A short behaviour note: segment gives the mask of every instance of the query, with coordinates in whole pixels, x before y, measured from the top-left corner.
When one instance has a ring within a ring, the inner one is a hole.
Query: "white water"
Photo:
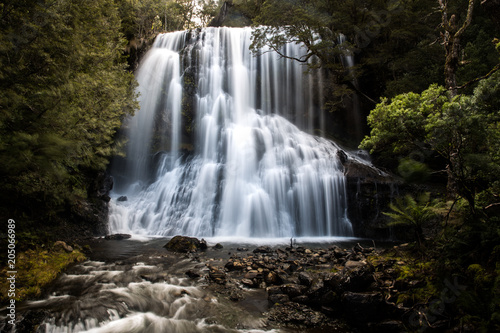
[[[35,331],[50,333],[113,333],[117,332],[130,333],[148,332],[209,333],[278,333],[282,330],[265,329],[259,313],[255,313],[237,305],[220,301],[203,287],[203,277],[196,281],[178,276],[183,269],[176,266],[199,269],[196,264],[186,260],[171,264],[162,263],[161,258],[150,259],[155,262],[151,265],[140,262],[131,264],[88,261],[77,265],[57,279],[53,294],[45,299],[23,303],[20,313],[24,316],[28,310],[50,312]],[[247,329],[236,329],[221,324],[229,313],[239,317],[240,326]],[[0,329],[9,329],[3,322],[6,318],[0,316]],[[10,332],[20,332],[23,330],[14,328]],[[249,298],[252,291],[247,291]]]
[[[126,233],[169,236],[179,234],[208,237],[257,237],[352,236],[352,228],[347,216],[344,176],[336,155],[339,148],[332,142],[309,133],[322,128],[322,77],[320,72],[306,72],[307,68],[296,62],[279,58],[277,54],[264,50],[263,55],[254,58],[249,52],[251,28],[207,28],[198,33],[179,32],[160,35],[137,73],[141,108],[126,124],[129,141],[125,171],[115,177],[117,189],[110,204],[109,224],[111,233]],[[195,135],[194,151],[189,154],[179,152],[186,121],[182,114],[183,91],[182,83],[188,70],[195,72],[195,110],[193,127]],[[300,56],[304,51],[299,45],[289,44],[282,50],[290,56]],[[127,196],[127,201],[116,201],[122,195]],[[158,151],[166,151],[152,157]]]

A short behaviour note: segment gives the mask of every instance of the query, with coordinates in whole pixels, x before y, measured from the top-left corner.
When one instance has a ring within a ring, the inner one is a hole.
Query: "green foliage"
[[[404,158],[400,160],[398,168],[398,172],[403,178],[406,182],[411,183],[423,183],[427,181],[430,174],[430,170],[428,166],[422,162],[416,161],[410,158]]]
[[[113,2],[103,0],[91,1],[44,1],[24,0],[2,6],[0,65],[1,80],[0,87],[0,171],[4,188],[1,198],[12,214],[23,212],[30,214],[40,214],[44,211],[52,215],[77,196],[86,196],[85,174],[105,169],[109,156],[116,152],[114,138],[124,116],[133,112],[136,107],[133,76],[125,70],[125,64],[122,54],[126,42],[120,33],[120,20],[117,9]]]
[[[371,133],[361,143],[360,147],[369,149],[382,160],[392,161],[394,157],[405,160],[413,155],[419,157],[421,162],[446,169],[448,176],[449,193],[460,195],[468,201],[470,210],[475,211],[475,193],[489,189],[500,169],[499,148],[500,136],[499,113],[500,105],[498,97],[500,89],[498,72],[482,82],[475,90],[473,96],[459,95],[450,100],[447,96],[445,88],[434,85],[420,94],[409,93],[396,96],[390,101],[384,98],[369,115],[368,122],[372,128]]]
[[[149,40],[155,37],[157,33],[164,32],[175,31],[194,28],[207,25],[214,16],[218,13],[220,1],[216,0],[199,1],[195,0],[114,0],[118,4],[121,20],[122,18],[122,30],[128,40],[132,41],[134,38],[138,40]]]
[[[388,216],[391,220],[388,224],[388,226],[401,226],[410,228],[413,232],[415,238],[418,242],[419,245],[422,245],[423,239],[423,228],[437,217],[437,213],[436,211],[440,204],[437,200],[430,201],[430,193],[428,192],[419,195],[416,199],[409,194],[401,198],[396,199],[396,203],[390,203],[389,206],[392,212],[384,212],[384,215]]]
[[[445,88],[433,85],[420,94],[412,92],[396,96],[391,100],[384,98],[371,112],[367,119],[368,123],[372,129],[370,135],[361,142],[360,147],[365,149],[369,149],[371,153],[382,153],[394,156],[393,154],[408,155],[414,151],[424,153],[427,149],[424,135],[424,132],[428,117],[432,114],[437,113],[449,101],[445,94]]]

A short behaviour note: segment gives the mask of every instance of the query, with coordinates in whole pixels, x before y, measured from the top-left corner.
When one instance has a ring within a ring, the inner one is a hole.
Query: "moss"
[[[15,268],[16,273],[15,284],[16,288],[15,293],[16,302],[40,296],[44,287],[53,281],[70,265],[76,262],[80,262],[86,259],[85,255],[77,249],[69,253],[62,249],[58,250],[49,250],[41,248],[38,248],[19,253],[16,259]],[[2,301],[6,300],[9,293],[9,284],[7,278],[7,272],[13,270],[6,267],[1,270],[0,290]]]

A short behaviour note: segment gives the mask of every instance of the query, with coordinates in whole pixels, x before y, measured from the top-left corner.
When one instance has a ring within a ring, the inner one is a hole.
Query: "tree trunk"
[[[455,15],[454,14],[448,19],[448,10],[447,3],[443,0],[438,0],[442,16],[442,20],[441,24],[445,32],[441,32],[442,43],[445,49],[446,58],[444,71],[446,88],[450,91],[451,97],[457,96],[457,91],[456,72],[458,68],[459,62],[460,38],[472,21],[473,8],[476,0],[469,0],[469,2],[466,19],[460,28],[458,28]]]

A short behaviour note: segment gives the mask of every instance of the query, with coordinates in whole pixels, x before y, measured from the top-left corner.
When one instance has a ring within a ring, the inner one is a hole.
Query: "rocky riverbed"
[[[171,251],[188,252],[184,255],[205,265],[188,270],[184,273],[192,279],[205,279],[213,293],[234,303],[244,302],[246,291],[250,289],[263,291],[268,302],[268,308],[262,316],[271,326],[295,328],[318,328],[343,331],[358,330],[376,332],[402,332],[415,325],[415,317],[411,307],[411,302],[398,302],[399,297],[415,287],[420,287],[426,282],[419,280],[406,280],[401,278],[401,272],[406,263],[396,256],[397,252],[405,251],[406,245],[380,249],[357,244],[348,248],[336,245],[317,247],[296,246],[280,247],[261,246],[251,249],[242,247],[232,248],[227,253],[228,257],[211,258],[201,254],[207,246],[202,239],[197,248],[187,239],[185,245],[180,245],[179,239],[174,239],[166,246]],[[215,248],[222,252],[228,251],[221,245],[216,243]],[[176,249],[172,242],[180,246]]]
[[[190,326],[177,332],[263,332],[315,333],[324,332],[399,332],[416,330],[423,326],[422,319],[427,320],[418,303],[426,289],[428,281],[423,275],[413,274],[409,257],[410,247],[406,245],[385,244],[384,248],[372,246],[369,242],[346,242],[260,246],[254,244],[216,243],[194,238],[179,236],[169,239],[130,240],[126,234],[92,240],[83,246],[91,260],[72,267],[50,286],[39,300],[26,302],[18,308],[18,327],[33,327],[32,331],[75,332],[91,329],[96,332],[106,332],[117,327],[128,329],[132,322],[139,327]]]

